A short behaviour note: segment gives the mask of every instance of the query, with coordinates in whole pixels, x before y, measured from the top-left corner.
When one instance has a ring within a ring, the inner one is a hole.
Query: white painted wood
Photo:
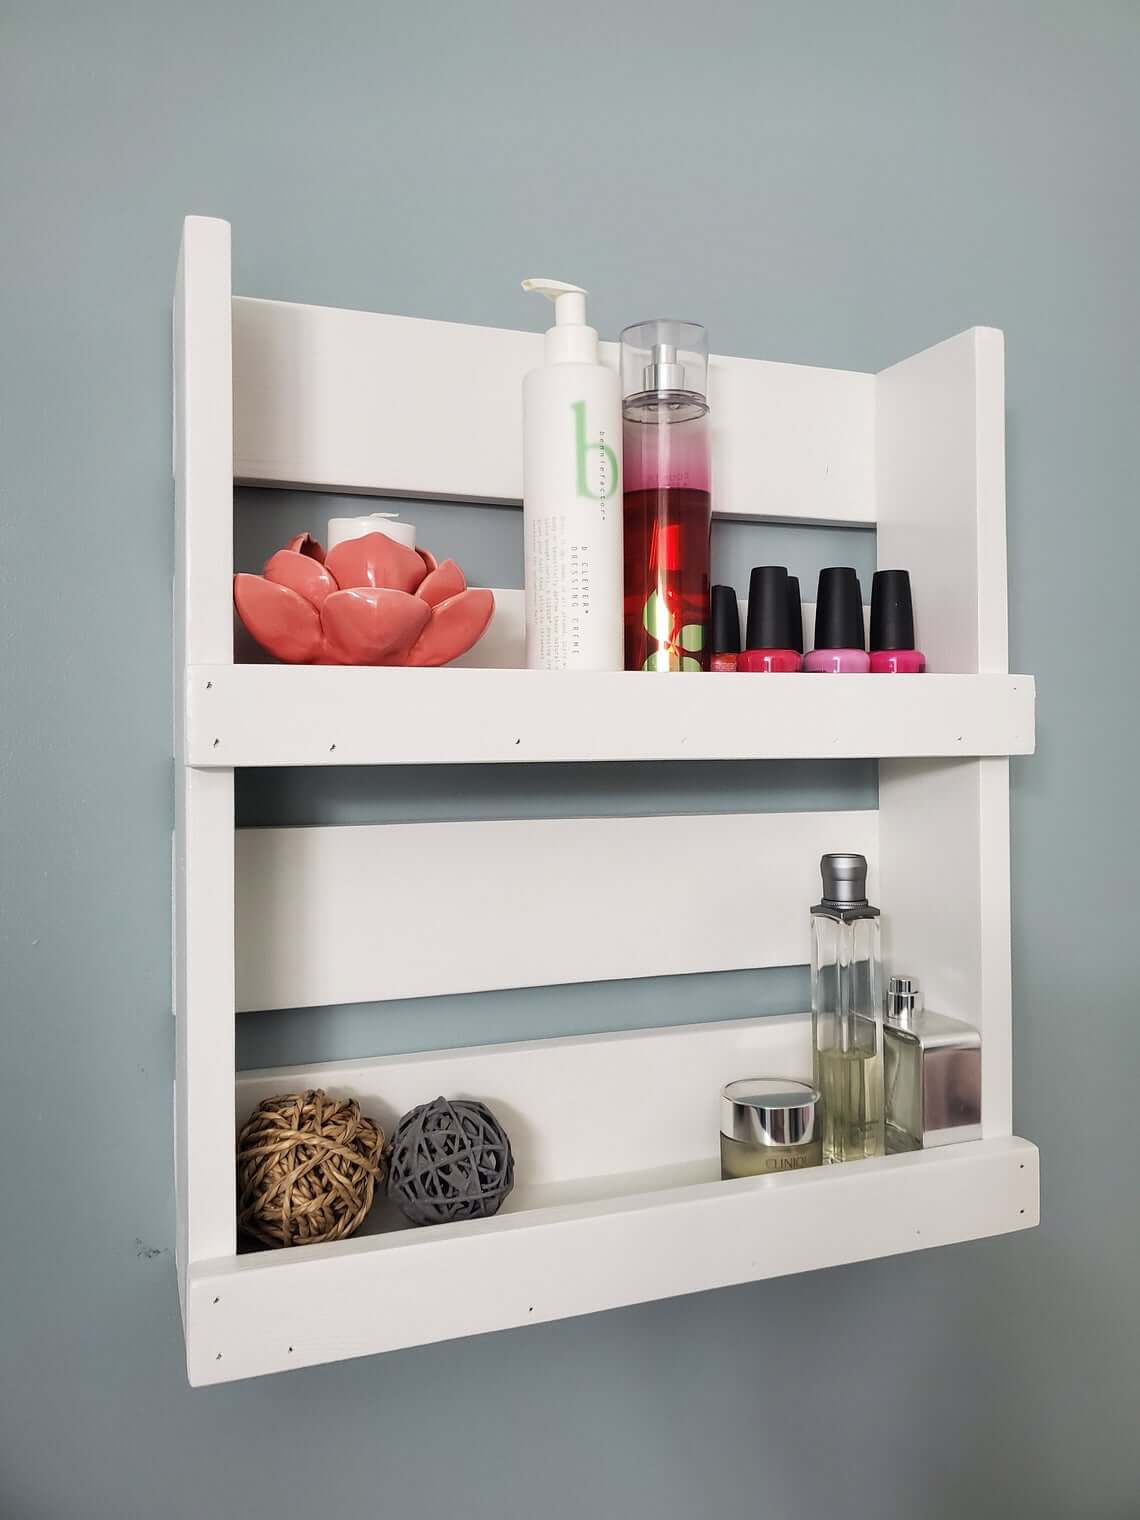
[[[819,895],[818,860],[827,851],[854,850],[877,859],[877,817],[874,811],[519,820],[238,830],[237,838],[237,1007],[241,1012],[521,987],[806,963],[809,958],[806,906]]]
[[[769,1073],[808,1080],[811,1072],[810,1014],[784,1016],[557,1038],[239,1073],[237,1081],[235,1117],[240,1125],[264,1097],[318,1086],[333,1095],[356,1098],[390,1135],[401,1114],[440,1095],[477,1098],[491,1105],[510,1131],[516,1162],[516,1182],[523,1191],[710,1162],[718,1153],[719,1097],[722,1086],[735,1078]],[[377,1216],[396,1212],[379,1207]]]
[[[454,668],[479,669],[525,669],[525,623],[524,594],[521,590],[494,588],[495,612],[488,630],[472,650],[452,663]],[[815,603],[801,603],[801,616],[805,650],[813,647],[815,616]],[[747,600],[738,600],[741,628],[746,629]],[[869,605],[864,610],[865,633],[869,623]]]
[[[519,594],[502,594],[500,620],[468,662],[488,669],[401,671],[232,666],[232,481],[511,503],[520,497],[520,378],[541,356],[541,335],[231,298],[228,225],[187,219],[175,302],[176,736],[175,920],[177,1257],[192,1382],[219,1381],[1029,1227],[1038,1219],[1037,1151],[1011,1135],[1008,759],[1033,750],[1033,680],[1007,674],[1002,335],[978,328],[874,376],[716,357],[710,368],[718,515],[878,525],[879,564],[911,568],[922,644],[937,674],[909,680],[714,677],[685,683],[519,671]],[[507,1119],[518,1148],[518,1188],[499,1218],[422,1232],[387,1227],[336,1246],[237,1258],[233,1211],[235,910],[246,1006],[276,1006],[775,962],[795,952],[819,852],[860,847],[878,866],[889,967],[919,976],[931,1006],[979,1022],[983,1035],[983,1141],[924,1154],[735,1184],[716,1182],[716,1091],[730,1075],[808,1071],[806,1015],[248,1074],[237,1080],[237,1115],[268,1092],[315,1082],[360,1096],[383,1121],[440,1090],[489,1098]],[[416,763],[880,756],[880,814],[512,822],[239,834],[241,898],[235,903],[234,766],[259,764]],[[685,908],[686,938],[619,890],[638,860],[711,884]],[[441,426],[441,382],[466,403]],[[452,948],[448,967],[431,963],[435,930]],[[721,893],[725,857],[740,861],[738,877]]]
[[[877,553],[879,567],[909,568],[915,597],[917,636],[932,671],[1003,673],[1008,669],[1007,638],[1004,452],[1004,339],[999,330],[977,327],[881,372],[876,379]]]
[[[187,763],[197,766],[448,763],[1030,754],[1034,741],[1034,682],[1027,676],[924,676],[920,678],[733,674],[654,678],[638,673],[607,673],[245,665],[195,667],[187,683]]]
[[[246,483],[467,501],[518,502],[521,498],[521,386],[524,373],[542,363],[542,334],[237,297],[234,302],[235,476]],[[871,523],[875,515],[874,452],[875,376],[715,355],[710,362],[710,402],[713,425],[714,510],[718,516],[751,519],[775,518],[848,524]],[[602,344],[604,362],[617,365],[617,344]],[[458,407],[442,398],[463,397]]]
[[[176,1022],[175,1161],[177,1196],[176,1256],[182,1302],[189,1261],[235,1250],[233,1133],[227,1110],[234,1066],[233,989],[233,771],[200,772],[179,764],[176,774],[174,876],[174,989]],[[174,304],[174,455],[176,523],[175,634],[175,753],[185,759],[185,679],[194,661],[225,662],[232,658],[232,427],[230,319],[230,242],[228,224],[205,217],[185,221]]]
[[[185,220],[178,266],[174,313],[175,408],[173,437],[176,523],[176,634],[180,664],[225,662],[232,659],[232,523],[233,465],[230,303],[230,231],[226,221],[192,216]]]
[[[669,1188],[667,1172],[651,1192],[642,1179],[629,1179],[634,1191],[614,1197],[612,1180],[594,1197],[467,1223],[196,1264],[190,1275],[187,1357],[191,1384],[213,1383],[511,1327],[1031,1228],[1039,1221],[1038,1151],[1024,1140],[1003,1139],[744,1181],[689,1183],[692,1167],[679,1170],[680,1186]]]
[[[177,1252],[180,1274],[193,1259],[232,1252],[235,1247],[234,1190],[234,1133],[228,1113],[235,1061],[234,998],[234,849],[233,772],[204,772],[178,767],[175,791],[176,885],[175,910],[175,979]]]
[[[1012,947],[1010,869],[1010,796],[1008,759],[993,758],[974,762],[978,785],[978,835],[980,948],[979,952],[981,1023],[984,1034],[983,1059],[983,1135],[1000,1136],[1012,1134]]]
[[[877,547],[880,566],[907,565],[913,576],[919,639],[933,668],[1003,673],[1007,670],[1003,337],[999,331],[982,328],[961,334],[887,370],[878,377],[877,463],[879,508]],[[990,1138],[1012,1133],[1008,761],[989,758],[948,762],[889,760],[880,765],[880,818],[885,936],[892,970],[915,973],[925,988],[928,1006],[977,1023],[983,1034],[983,1133]]]
[[[917,976],[929,1008],[977,1024],[983,1035],[983,1132],[986,1138],[1011,1134],[1011,1015],[1008,801],[1008,761],[989,759],[945,761],[886,760],[880,764],[880,878],[884,915],[884,952],[891,972]]]

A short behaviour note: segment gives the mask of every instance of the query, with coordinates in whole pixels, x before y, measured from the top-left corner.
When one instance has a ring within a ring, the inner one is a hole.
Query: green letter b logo
[[[600,439],[590,444],[586,437],[586,402],[579,401],[571,404],[575,419],[577,495],[585,499],[600,500],[612,498],[618,490],[618,463],[614,450]],[[596,463],[599,478],[597,490],[591,490],[588,466],[590,454],[595,451],[600,455]]]

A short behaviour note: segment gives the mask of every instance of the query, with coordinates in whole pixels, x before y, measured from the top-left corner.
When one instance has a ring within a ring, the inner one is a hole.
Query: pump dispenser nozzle
[[[541,278],[532,278],[521,281],[524,292],[542,294],[555,305],[555,325],[546,332],[546,363],[598,363],[598,338],[596,330],[587,325],[586,291],[580,287],[560,281]]]
[[[586,297],[588,292],[579,287],[560,281],[538,278],[531,278],[522,280],[522,289],[529,293],[537,293],[545,296],[555,304],[555,321],[557,325],[577,324],[586,325]]]

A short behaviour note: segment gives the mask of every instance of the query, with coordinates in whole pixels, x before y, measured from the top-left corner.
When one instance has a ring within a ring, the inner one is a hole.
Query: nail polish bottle
[[[792,636],[791,647],[802,657],[804,653],[803,616],[799,578],[789,573],[787,579],[790,629]]]
[[[795,646],[791,616],[787,569],[782,566],[762,566],[753,568],[750,578],[745,649],[738,655],[737,670],[752,673],[787,673],[800,671],[802,658]]]
[[[925,655],[914,647],[915,641],[912,597],[909,573],[905,570],[880,570],[873,575],[870,622],[870,668],[873,673],[922,673],[926,667]]]
[[[829,567],[820,571],[816,602],[815,647],[803,660],[804,671],[820,673],[867,673],[871,666],[865,643],[861,589],[856,571],[850,567]]]
[[[735,672],[738,668],[738,657],[740,650],[740,626],[739,605],[733,586],[715,585],[711,589],[711,648],[710,669],[714,672]]]

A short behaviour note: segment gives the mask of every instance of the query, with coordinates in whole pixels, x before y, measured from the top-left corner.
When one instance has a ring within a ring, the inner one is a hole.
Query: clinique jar
[[[784,1172],[819,1165],[822,1160],[822,1132],[818,1107],[820,1093],[810,1085],[785,1079],[757,1078],[734,1081],[723,1087],[720,1142],[722,1179],[729,1179]]]

